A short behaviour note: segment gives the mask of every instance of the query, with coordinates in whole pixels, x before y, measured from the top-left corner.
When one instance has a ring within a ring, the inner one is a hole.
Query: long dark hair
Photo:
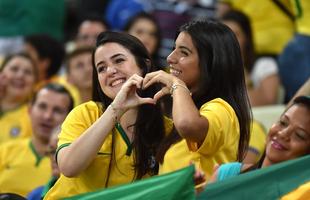
[[[165,136],[163,116],[159,105],[144,104],[138,107],[138,113],[136,121],[132,126],[134,126],[133,152],[134,152],[134,167],[136,174],[135,179],[141,179],[146,174],[156,174],[158,169],[158,165],[152,166],[150,162],[152,161],[151,157],[155,156],[157,152],[159,144]],[[126,33],[112,32],[108,31],[100,34],[97,39],[96,49],[93,54],[93,100],[102,103],[105,108],[112,102],[112,99],[105,95],[101,89],[98,79],[97,71],[95,67],[94,56],[97,48],[102,45],[109,42],[113,42],[118,44],[129,50],[134,57],[138,67],[142,70],[142,76],[146,76],[146,73],[154,71],[154,68],[147,50],[141,42],[136,38]],[[139,95],[143,97],[153,97],[159,89],[158,85],[154,85],[145,90],[138,91]]]
[[[181,26],[179,32],[185,32],[190,35],[194,45],[198,51],[200,73],[198,90],[194,92],[192,96],[195,104],[198,109],[205,103],[216,98],[221,98],[230,104],[234,110],[238,118],[240,130],[240,137],[237,156],[238,161],[242,161],[247,150],[248,146],[250,131],[250,126],[252,117],[249,100],[247,94],[245,83],[244,72],[240,49],[238,42],[233,32],[225,25],[218,22],[203,20],[199,21],[193,21]],[[167,150],[172,143],[180,140],[180,136],[174,131],[175,134],[169,135],[162,146]],[[165,152],[164,152],[159,157],[160,161]]]

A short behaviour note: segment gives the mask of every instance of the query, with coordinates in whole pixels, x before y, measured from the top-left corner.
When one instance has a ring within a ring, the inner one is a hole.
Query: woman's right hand
[[[122,110],[123,113],[127,111],[129,109],[137,106],[143,104],[156,104],[156,100],[152,98],[144,98],[140,97],[137,93],[137,90],[142,88],[143,79],[144,78],[136,74],[134,74],[124,83],[117,95],[112,103],[114,108],[121,110]]]

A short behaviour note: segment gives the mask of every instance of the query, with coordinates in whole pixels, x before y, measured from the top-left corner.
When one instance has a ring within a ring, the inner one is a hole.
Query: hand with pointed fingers
[[[125,112],[129,109],[142,104],[156,104],[155,100],[151,98],[144,98],[140,97],[137,93],[137,89],[142,89],[143,77],[140,76],[136,74],[135,74],[129,78],[123,85],[115,98],[113,102],[113,105],[124,112]]]
[[[145,78],[143,80],[143,85],[142,83],[143,89],[147,88],[151,85],[156,83],[160,83],[164,86],[154,95],[154,100],[158,101],[160,98],[166,95],[170,94],[170,90],[172,85],[177,82],[181,81],[176,77],[164,71],[160,70],[160,71],[153,72],[146,74]]]

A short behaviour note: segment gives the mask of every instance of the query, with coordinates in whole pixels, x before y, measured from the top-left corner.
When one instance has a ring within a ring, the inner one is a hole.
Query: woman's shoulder
[[[205,103],[201,106],[200,111],[209,111],[218,112],[216,113],[220,114],[226,113],[230,115],[236,116],[235,112],[233,108],[228,102],[221,98],[215,98]]]
[[[228,178],[236,176],[240,174],[243,168],[243,164],[239,162],[233,162],[231,163],[227,163],[220,166],[217,171],[217,180],[220,181],[224,180]]]
[[[89,115],[94,116],[100,116],[103,112],[103,105],[99,102],[92,101],[88,101],[88,102],[83,103],[75,107],[69,114],[69,116],[84,116],[84,117]]]
[[[224,99],[220,98],[217,98],[213,99],[209,101],[204,103],[201,107],[204,107],[214,105],[220,105],[227,106],[231,107],[228,102],[227,103]]]
[[[92,110],[102,110],[104,106],[103,107],[102,103],[93,101],[89,101],[84,103],[83,103],[75,107],[74,109],[79,110],[85,110],[83,109]]]

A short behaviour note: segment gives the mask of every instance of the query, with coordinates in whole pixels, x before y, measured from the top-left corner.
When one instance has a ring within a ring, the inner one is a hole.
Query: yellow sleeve
[[[188,142],[190,150],[199,152],[199,153],[207,155],[211,155],[217,152],[221,147],[233,144],[239,139],[239,125],[237,117],[233,109],[228,103],[221,99],[218,98],[204,104],[200,109],[200,114],[205,117],[206,117],[209,123],[209,127],[204,141],[200,147],[198,148],[197,144]]]
[[[59,136],[58,147],[59,147],[65,144],[69,144],[71,143],[76,139],[87,129],[99,118],[102,113],[101,108],[99,105],[92,101],[85,103],[78,106],[73,109],[68,115],[62,125],[62,128]]]
[[[166,136],[170,134],[173,128],[173,124],[174,126],[173,121],[173,120],[168,117],[164,116],[164,120],[165,134]]]

